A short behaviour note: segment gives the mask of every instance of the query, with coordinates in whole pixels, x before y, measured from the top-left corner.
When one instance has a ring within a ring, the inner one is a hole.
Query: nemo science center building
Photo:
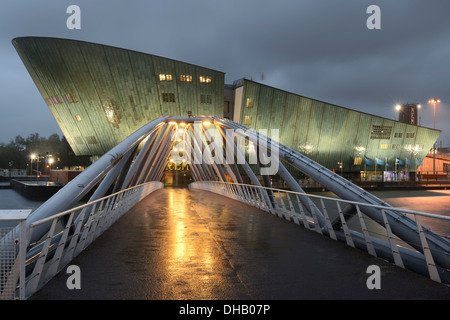
[[[38,89],[76,155],[89,155],[95,159],[104,154],[133,132],[149,122],[163,115],[178,116],[198,115],[217,116],[230,119],[255,130],[264,129],[279,129],[279,142],[353,181],[413,180],[417,169],[439,136],[442,131],[418,126],[416,121],[397,121],[365,113],[306,97],[246,79],[237,80],[232,84],[225,84],[225,76],[223,72],[162,57],[114,47],[74,40],[39,37],[21,37],[13,40],[13,44]],[[292,174],[304,182],[306,177],[298,172]]]

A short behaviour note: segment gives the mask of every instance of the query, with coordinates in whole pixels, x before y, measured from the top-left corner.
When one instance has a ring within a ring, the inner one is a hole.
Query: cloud
[[[208,0],[100,1],[78,0],[82,15],[82,30],[68,30],[65,25],[68,15],[64,12],[73,1],[20,0],[3,3],[0,15],[0,93],[3,98],[0,107],[21,110],[23,116],[38,117],[35,112],[39,110],[39,123],[47,123],[49,128],[56,125],[11,44],[11,39],[18,36],[33,35],[71,38],[110,45],[158,55],[224,71],[228,83],[244,76],[258,81],[263,72],[267,84],[289,91],[339,105],[395,119],[393,107],[396,103],[416,101],[425,105],[429,97],[438,96],[443,102],[439,112],[438,127],[444,128],[444,145],[450,145],[450,117],[447,111],[450,99],[447,88],[449,73],[446,67],[450,56],[450,21],[447,17],[450,7],[449,1],[391,0],[375,1],[381,7],[381,30],[366,29],[367,9],[374,1],[362,0],[277,0],[230,0],[224,1]],[[18,124],[9,128],[11,121],[0,117],[0,142],[16,135]],[[433,126],[428,106],[423,111],[423,124]],[[42,129],[30,120],[30,133]],[[8,110],[9,120],[13,117]]]

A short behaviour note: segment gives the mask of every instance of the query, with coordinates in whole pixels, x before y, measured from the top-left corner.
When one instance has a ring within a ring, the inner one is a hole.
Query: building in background
[[[419,111],[422,105],[418,104],[412,104],[408,103],[408,104],[401,105],[397,105],[396,108],[398,110],[399,120],[397,121],[404,123],[415,125],[420,125],[420,122],[418,121],[419,117]]]
[[[441,131],[417,126],[417,106],[410,106],[405,121],[397,121],[353,110],[288,92],[253,81],[243,79],[225,85],[223,72],[161,57],[109,46],[73,40],[38,37],[14,38],[13,44],[40,92],[76,155],[100,156],[143,125],[162,115],[180,116],[195,115],[208,115],[225,117],[255,129],[279,129],[279,142],[298,151],[328,168],[356,180],[390,180],[409,177],[408,172],[415,172],[439,136]]]
[[[77,156],[82,155],[100,156],[112,148],[136,130],[150,121],[163,115],[187,116],[189,110],[195,115],[205,114],[223,116],[224,73],[222,72],[148,54],[80,41],[37,37],[14,38],[13,44],[67,140]]]

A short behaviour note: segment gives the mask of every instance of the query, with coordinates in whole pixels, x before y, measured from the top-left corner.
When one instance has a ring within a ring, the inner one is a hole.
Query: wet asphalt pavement
[[[66,283],[69,275],[62,271],[30,299],[63,300],[69,299],[182,300],[252,300],[345,299],[450,299],[450,287],[436,283],[425,277],[397,267],[386,261],[376,258],[287,221],[238,202],[209,192],[175,188],[166,188],[153,193],[128,212],[69,264],[78,265],[81,271],[81,289],[68,290]],[[368,289],[366,283],[369,276],[367,269],[372,264],[381,268],[381,289]]]

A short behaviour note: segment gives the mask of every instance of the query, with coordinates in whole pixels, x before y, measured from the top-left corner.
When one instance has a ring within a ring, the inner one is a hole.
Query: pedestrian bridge
[[[195,182],[189,185],[190,193],[207,199],[201,211],[206,212],[222,203],[225,209],[235,210],[237,203],[241,203],[241,215],[257,212],[272,219],[274,225],[280,221],[291,222],[290,226],[303,229],[327,241],[322,244],[302,245],[303,251],[312,253],[308,263],[295,256],[299,250],[290,249],[292,259],[323,270],[325,261],[317,257],[317,252],[340,252],[336,245],[347,244],[355,253],[367,252],[365,256],[388,261],[400,269],[407,269],[430,278],[435,282],[450,284],[450,243],[448,237],[426,227],[425,219],[440,219],[448,225],[450,218],[394,208],[348,181],[301,154],[277,142],[275,132],[270,139],[266,134],[252,130],[232,121],[216,117],[161,117],[142,127],[95,162],[34,212],[17,212],[13,219],[10,214],[0,213],[0,219],[17,220],[19,224],[1,232],[1,295],[3,299],[26,299],[33,296],[82,252],[127,212],[135,210],[144,203],[168,196],[161,181],[168,162],[173,161],[188,164]],[[332,192],[336,197],[323,197],[305,193],[291,174],[292,170],[299,170]],[[171,212],[169,205],[166,212],[173,221],[178,221],[179,235],[184,235],[182,215]],[[135,238],[141,233],[139,228],[126,228],[120,232],[126,239]],[[276,174],[283,180],[288,189],[272,188],[270,177]],[[147,216],[152,216],[152,208],[167,218],[164,206],[149,206],[145,211]],[[145,246],[165,246],[161,240],[151,236],[145,242]],[[277,242],[278,248],[298,246],[294,239]],[[270,228],[270,222],[265,231],[283,236],[285,227]],[[173,196],[171,204],[186,208],[189,204]],[[246,220],[242,230],[252,234],[253,222]],[[136,243],[135,254],[138,261],[142,243]],[[129,213],[126,219],[120,219],[122,224],[132,223]],[[109,246],[120,248],[123,244],[112,241]],[[89,194],[89,202],[80,205],[80,201]],[[226,246],[218,246],[225,250],[222,255],[227,256]],[[209,219],[213,224],[216,218],[213,214]],[[221,228],[233,228],[231,223]]]

